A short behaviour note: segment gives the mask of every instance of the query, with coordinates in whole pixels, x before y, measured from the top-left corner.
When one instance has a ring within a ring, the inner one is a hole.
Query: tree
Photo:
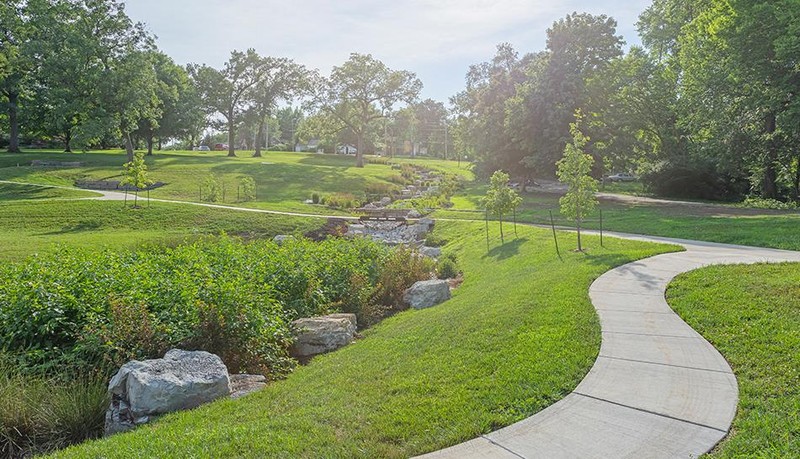
[[[208,115],[220,114],[225,120],[228,133],[228,156],[235,157],[236,123],[244,111],[251,105],[250,90],[262,80],[265,69],[262,58],[252,48],[244,52],[234,50],[221,71],[204,65],[200,66],[191,65],[189,69],[201,98],[204,107]]]
[[[254,157],[260,157],[262,140],[264,136],[264,127],[267,120],[275,109],[279,100],[287,100],[303,91],[307,87],[306,71],[305,67],[285,58],[264,57],[261,64],[261,79],[251,90],[250,97],[253,102],[252,110],[257,118],[258,133],[257,131]]]
[[[123,178],[120,183],[125,189],[125,201],[127,201],[127,193],[129,187],[133,187],[135,192],[135,200],[134,207],[136,207],[138,203],[138,191],[149,187],[152,183],[148,176],[146,163],[145,162],[143,152],[135,152],[133,160],[128,162],[124,166]]]
[[[561,213],[576,222],[577,234],[577,250],[582,252],[581,237],[581,223],[594,209],[598,203],[595,194],[597,190],[597,181],[590,176],[594,159],[583,151],[589,140],[580,130],[580,124],[583,118],[579,110],[575,115],[575,122],[570,124],[570,131],[572,135],[572,142],[565,146],[563,158],[557,164],[557,174],[559,181],[568,187],[566,194],[560,198]]]
[[[334,67],[329,78],[317,78],[309,105],[330,116],[326,118],[337,123],[339,130],[350,129],[357,139],[356,167],[364,167],[364,159],[365,139],[374,122],[384,118],[394,105],[401,102],[410,103],[416,99],[422,87],[421,83],[412,72],[391,70],[380,61],[368,55],[353,53],[343,65]]]
[[[503,216],[515,210],[523,200],[513,189],[508,186],[509,179],[509,175],[502,171],[495,171],[490,179],[490,186],[485,197],[483,199],[483,204],[487,212],[498,217],[500,222],[500,228],[501,242],[504,243],[503,222]]]

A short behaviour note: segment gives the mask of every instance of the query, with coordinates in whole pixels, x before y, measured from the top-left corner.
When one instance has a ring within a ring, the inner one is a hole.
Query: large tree
[[[329,77],[317,79],[309,105],[326,114],[327,119],[335,121],[340,129],[349,129],[357,138],[356,167],[364,167],[364,158],[365,140],[371,127],[375,121],[384,118],[395,105],[402,102],[411,103],[416,99],[423,85],[412,72],[391,70],[385,64],[369,55],[353,53],[348,60],[340,66],[334,67]]]
[[[285,58],[264,57],[262,61],[261,79],[251,88],[250,97],[252,101],[252,108],[257,120],[257,130],[254,157],[260,157],[262,140],[264,136],[264,128],[268,119],[276,109],[278,102],[288,100],[304,91],[307,87],[307,72],[305,67]]]
[[[252,105],[251,94],[251,89],[262,80],[265,69],[262,58],[251,48],[244,52],[234,50],[221,71],[204,65],[193,65],[189,68],[206,111],[209,116],[220,115],[224,118],[228,133],[228,156],[235,156],[236,127],[239,117]]]

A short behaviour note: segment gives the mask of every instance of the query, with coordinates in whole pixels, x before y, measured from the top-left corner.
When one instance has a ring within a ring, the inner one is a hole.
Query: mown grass
[[[668,205],[649,203],[635,203],[613,202],[605,200],[582,226],[589,229],[600,229],[600,214],[602,210],[602,226],[604,230],[667,237],[794,250],[800,250],[800,212],[757,209],[744,209],[729,205],[706,206],[695,203]],[[551,211],[557,226],[574,227],[574,222],[566,219],[559,213],[559,195],[544,193],[522,193],[524,200],[516,215],[517,221],[545,225],[549,225]],[[485,187],[474,183],[453,199],[454,209],[436,211],[433,217],[460,219],[483,219],[484,215],[480,209],[480,197],[485,194]],[[505,216],[507,222],[513,217]]]
[[[126,208],[122,202],[110,201],[75,200],[71,201],[43,200],[39,201],[10,201],[0,202],[0,260],[14,261],[36,253],[50,252],[59,246],[130,248],[143,244],[171,244],[198,237],[225,233],[250,237],[268,237],[277,234],[287,234],[302,233],[325,224],[323,219],[304,218],[176,204],[151,202],[148,208],[146,201],[141,203],[143,207],[138,209]]]
[[[264,152],[262,158],[252,158],[252,152],[240,151],[235,159],[227,157],[225,152],[206,152],[164,151],[145,158],[151,180],[163,182],[165,186],[152,190],[150,197],[186,201],[201,201],[201,187],[207,178],[214,176],[224,190],[224,202],[248,207],[321,214],[338,213],[326,207],[304,203],[315,192],[322,195],[337,193],[362,194],[369,184],[390,184],[389,178],[399,173],[387,164],[368,164],[363,168],[354,168],[355,160],[352,156],[297,153],[291,152]],[[122,151],[75,153],[63,153],[47,151],[17,154],[0,153],[0,180],[54,185],[69,186],[80,180],[120,180],[126,158]],[[451,172],[469,178],[473,177],[464,164],[460,169],[456,162],[431,159],[399,157],[391,160],[398,163],[409,162],[424,165],[429,168]],[[238,190],[240,179],[245,176],[251,176],[256,181],[256,200],[243,202]],[[82,162],[83,166],[74,168],[30,167],[32,160]]]
[[[670,286],[667,293],[669,303],[684,320],[713,344],[730,363],[737,377],[740,392],[738,409],[731,433],[709,456],[723,458],[757,457],[783,458],[800,457],[800,342],[800,264],[775,264],[708,267],[679,276]]]
[[[53,199],[66,199],[87,198],[100,196],[100,194],[94,192],[76,189],[70,189],[48,186],[27,185],[10,183],[0,183],[0,201],[34,200]]]
[[[509,424],[533,414],[563,397],[583,378],[598,354],[601,328],[586,293],[592,280],[613,266],[676,248],[610,238],[602,249],[597,238],[586,237],[589,253],[566,252],[562,261],[556,256],[550,233],[536,228],[519,228],[519,239],[510,238],[504,246],[493,235],[488,252],[482,224],[441,222],[436,231],[450,242],[444,250],[458,254],[466,279],[450,301],[430,309],[399,313],[364,333],[364,339],[334,353],[318,357],[285,379],[243,399],[223,401],[188,412],[173,414],[139,430],[59,452],[56,457],[307,457],[345,458],[404,457],[452,445]],[[574,234],[562,234],[564,246],[575,246]]]

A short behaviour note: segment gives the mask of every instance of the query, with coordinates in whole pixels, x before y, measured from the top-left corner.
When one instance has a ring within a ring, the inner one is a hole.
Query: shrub
[[[387,178],[390,182],[401,185],[405,185],[413,183],[413,179],[408,179],[401,175],[397,174],[392,175]]]
[[[742,207],[781,210],[795,210],[799,208],[798,203],[794,202],[784,202],[773,199],[768,199],[757,197],[747,197],[741,204]]]
[[[369,182],[365,187],[365,192],[367,196],[374,195],[381,197],[390,195],[397,192],[398,188],[394,185],[389,183],[383,182]]]
[[[447,253],[442,256],[438,262],[437,267],[437,277],[440,279],[449,279],[458,277],[460,271],[458,268],[457,259],[454,253]]]
[[[320,197],[319,193],[315,192],[311,194],[311,200],[313,204],[319,204],[320,202]]]
[[[438,234],[434,231],[435,232],[429,232],[426,237],[425,241],[425,245],[429,247],[441,247],[447,244],[448,240],[444,238]]]
[[[207,202],[219,202],[222,198],[222,187],[219,182],[215,176],[211,175],[206,178],[201,188],[201,200]]]
[[[359,207],[361,204],[359,200],[352,194],[348,193],[334,193],[323,197],[322,203],[332,208],[345,209],[349,209]]]
[[[430,279],[434,270],[434,263],[430,258],[420,256],[414,251],[401,245],[391,253],[384,262],[380,272],[372,298],[372,304],[386,306],[386,313],[393,313],[407,308],[402,297],[405,290],[416,281]],[[381,317],[364,317],[370,324],[379,321]]]
[[[245,176],[240,178],[239,188],[240,192],[240,199],[243,201],[252,201],[256,199],[256,185],[255,181],[251,176]]]

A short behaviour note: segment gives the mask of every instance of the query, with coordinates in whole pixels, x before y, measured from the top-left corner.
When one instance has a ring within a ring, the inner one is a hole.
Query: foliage
[[[454,253],[448,252],[441,257],[438,261],[437,268],[437,278],[442,279],[449,279],[458,277],[460,270],[458,266],[457,257]]]
[[[763,209],[788,210],[797,210],[800,206],[795,202],[783,202],[781,201],[756,197],[747,197],[741,204],[742,207]]]
[[[222,185],[217,177],[213,175],[208,175],[201,186],[201,200],[208,202],[217,202],[221,200],[223,194]]]
[[[383,118],[394,105],[402,102],[411,103],[420,92],[422,84],[412,72],[391,70],[380,61],[367,54],[352,53],[344,64],[334,67],[329,78],[320,78],[315,82],[309,106],[318,110],[323,114],[326,125],[330,126],[329,130],[336,132],[347,129],[356,136],[356,167],[364,167],[365,140],[375,121]]]
[[[324,195],[319,202],[331,208],[340,209],[351,209],[359,207],[361,204],[360,200],[354,195],[350,193],[331,193],[333,194]]]
[[[367,298],[380,277],[385,262],[393,269],[398,256],[376,243],[364,240],[351,241],[330,239],[318,244],[303,240],[287,242],[280,246],[264,241],[246,244],[223,238],[220,242],[201,242],[169,248],[161,247],[126,253],[62,250],[54,254],[31,258],[22,264],[1,266],[3,282],[0,286],[0,347],[17,354],[23,367],[41,369],[92,368],[101,363],[103,368],[112,368],[129,357],[155,357],[168,347],[181,346],[219,352],[233,371],[248,370],[279,377],[292,368],[286,352],[292,338],[287,324],[293,319],[324,313],[335,307],[358,309],[356,298]],[[353,284],[359,277],[365,281]]]
[[[241,200],[246,201],[252,201],[256,199],[256,184],[254,179],[250,176],[244,176],[240,178],[239,187],[241,196]]]
[[[523,200],[518,194],[508,186],[509,176],[505,172],[497,171],[492,174],[489,188],[484,198],[482,198],[482,204],[488,213],[497,216],[500,220],[500,229],[501,239],[504,243],[504,239],[502,226],[503,216],[515,210]]]
[[[83,375],[57,378],[44,375],[23,374],[10,357],[0,354],[0,456],[12,459],[29,457],[33,454],[49,452],[101,436],[105,418],[105,412],[109,405],[106,382],[103,378],[89,377]]]
[[[313,192],[311,195],[311,200],[313,204],[319,204],[320,202],[320,194],[316,192]]]
[[[425,240],[425,245],[429,247],[441,247],[447,244],[450,241],[443,236],[438,232],[434,230],[428,233]]]
[[[570,125],[573,142],[566,145],[563,158],[557,164],[557,174],[560,182],[568,186],[566,194],[559,199],[562,214],[575,221],[578,233],[577,244],[578,251],[582,250],[580,234],[581,223],[592,211],[599,204],[595,195],[597,188],[597,181],[591,177],[590,173],[594,162],[592,157],[583,152],[589,140],[580,130],[580,123],[582,119],[580,110],[576,114],[576,121]]]

